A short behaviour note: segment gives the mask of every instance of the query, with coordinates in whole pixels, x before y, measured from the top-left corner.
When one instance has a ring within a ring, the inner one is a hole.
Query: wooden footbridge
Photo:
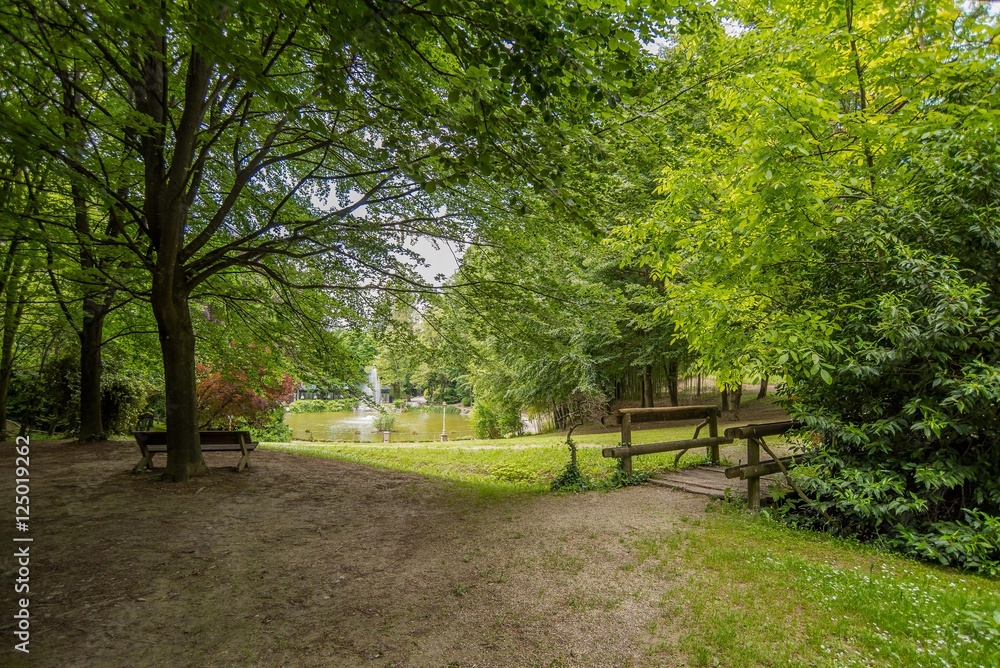
[[[719,408],[712,405],[620,409],[601,420],[605,426],[619,425],[621,429],[621,444],[616,447],[603,449],[602,456],[620,459],[622,468],[627,474],[632,472],[632,457],[661,452],[676,452],[675,465],[686,451],[705,446],[710,465],[681,470],[653,479],[653,483],[687,491],[721,498],[727,494],[745,495],[750,509],[759,510],[761,498],[761,480],[778,473],[787,474],[788,467],[794,464],[795,456],[778,457],[764,442],[764,437],[783,434],[802,425],[792,421],[752,424],[726,429],[723,436],[718,435]],[[664,422],[701,419],[691,439],[632,445],[632,424],[643,422]],[[719,447],[745,439],[747,444],[746,463],[726,468],[720,466]],[[761,462],[760,452],[762,447],[772,458]],[[698,438],[705,426],[708,430],[708,436]]]

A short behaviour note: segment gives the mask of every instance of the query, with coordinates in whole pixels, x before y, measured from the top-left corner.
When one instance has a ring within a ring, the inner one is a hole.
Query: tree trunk
[[[732,391],[732,410],[737,412],[740,408],[743,389],[743,384],[741,381]]]
[[[653,394],[652,371],[652,365],[648,364],[643,367],[642,390],[642,398],[641,403],[642,407],[654,407]]]
[[[720,392],[721,396],[721,407],[723,411],[728,411],[730,408],[729,396],[728,387],[724,384],[722,387]]]
[[[82,443],[105,438],[101,403],[103,367],[102,351],[104,322],[113,300],[114,288],[108,286],[102,278],[103,286],[97,286],[85,292],[82,307],[82,324],[78,331],[81,347],[80,426],[77,440]],[[83,239],[89,238],[91,227],[87,198],[82,188],[75,181],[71,188],[75,212],[75,227]],[[83,246],[80,255],[80,267],[91,275],[101,275],[97,270],[101,264],[88,247]],[[114,218],[116,214],[113,210],[110,217]],[[114,230],[108,230],[114,236]]]
[[[766,375],[761,379],[759,391],[757,395],[757,399],[764,399],[767,394],[768,385],[769,381],[769,377]]]
[[[80,331],[81,353],[80,422],[79,437],[81,443],[103,438],[104,432],[101,403],[102,393],[101,389],[103,369],[102,351],[103,337],[103,326],[106,313],[105,304],[88,295],[83,304],[84,314],[82,326]]]
[[[185,481],[190,477],[208,473],[201,450],[197,419],[197,406],[195,360],[195,340],[188,302],[188,295],[176,287],[171,280],[163,278],[164,273],[173,279],[173,272],[157,272],[154,275],[151,305],[157,322],[164,368],[167,441],[167,467],[165,478],[176,482]]]
[[[701,392],[701,382],[702,380],[700,372],[697,376],[696,392],[696,396],[700,396]]]
[[[25,305],[25,287],[20,285],[20,281],[12,277],[7,285],[8,292],[4,312],[2,346],[0,353],[0,440],[6,440],[8,436],[6,426],[8,416],[7,411],[7,402],[13,368],[13,350],[16,333],[21,321]],[[15,298],[12,293],[17,293]]]
[[[673,361],[667,364],[667,382],[671,406],[679,406],[678,389],[678,365],[676,361]]]

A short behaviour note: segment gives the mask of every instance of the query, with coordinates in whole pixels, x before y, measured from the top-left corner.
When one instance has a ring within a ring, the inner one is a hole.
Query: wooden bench
[[[201,431],[200,436],[201,448],[202,452],[229,451],[238,451],[243,454],[237,466],[237,471],[241,471],[249,465],[249,454],[257,447],[258,443],[253,441],[249,431]],[[167,452],[167,432],[161,431],[135,431],[134,435],[142,456],[141,460],[133,469],[133,473],[152,467],[153,455]]]

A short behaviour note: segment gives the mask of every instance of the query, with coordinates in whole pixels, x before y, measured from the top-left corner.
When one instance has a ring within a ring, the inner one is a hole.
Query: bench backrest
[[[253,439],[248,431],[223,431],[200,431],[200,441],[202,445],[216,445],[239,444],[241,434],[245,444],[251,443]],[[153,445],[167,445],[167,431],[137,431],[133,433],[137,441],[144,443],[148,446]]]
[[[253,441],[252,437],[248,431],[202,431],[200,434],[200,440],[202,445],[231,444],[239,444],[241,434],[243,438],[243,442],[248,444]]]

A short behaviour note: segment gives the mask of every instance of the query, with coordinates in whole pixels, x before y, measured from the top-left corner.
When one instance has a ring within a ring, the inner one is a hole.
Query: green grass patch
[[[401,471],[405,471],[509,491],[535,492],[547,490],[569,461],[569,452],[562,434],[438,443],[391,443],[387,444],[315,443],[294,442],[265,444],[261,446],[288,452],[344,460]],[[598,487],[610,485],[617,468],[617,460],[602,458],[601,448],[619,444],[619,433],[580,435],[578,446],[578,461],[582,474]],[[690,438],[694,430],[691,426],[633,432],[634,444]],[[659,453],[633,458],[633,470],[637,473],[655,473],[672,468],[676,453]],[[696,465],[704,461],[705,451],[701,448],[688,452],[681,461],[682,466]]]
[[[917,563],[859,544],[783,527],[764,518],[728,511],[711,513],[701,527],[685,531],[677,541],[644,538],[634,546],[642,563],[655,571],[675,573],[681,563],[690,574],[664,601],[664,628],[684,629],[678,641],[651,645],[649,653],[682,650],[693,665],[734,667],[782,666],[1000,666],[1000,582],[944,568]]]

